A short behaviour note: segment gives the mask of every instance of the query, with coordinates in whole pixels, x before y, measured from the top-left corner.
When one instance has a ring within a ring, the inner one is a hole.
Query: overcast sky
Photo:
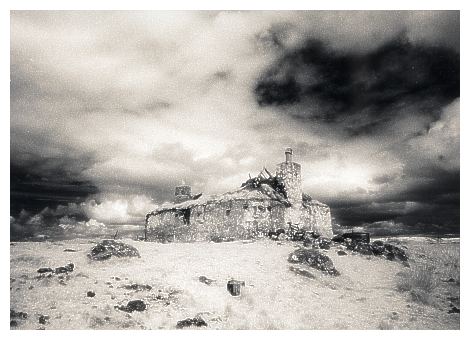
[[[459,12],[324,12],[38,12],[11,12],[11,214],[17,222],[22,208],[32,213],[28,218],[47,207],[56,216],[62,216],[79,206],[84,219],[92,218],[105,223],[142,223],[146,210],[174,196],[174,186],[185,180],[195,192],[216,193],[237,188],[250,174],[255,175],[265,166],[272,171],[284,158],[285,147],[293,147],[295,161],[302,163],[303,189],[314,198],[330,205],[337,223],[344,225],[384,224],[400,227],[435,225],[459,230],[459,124],[460,98]],[[69,207],[60,213],[56,208],[59,204]]]

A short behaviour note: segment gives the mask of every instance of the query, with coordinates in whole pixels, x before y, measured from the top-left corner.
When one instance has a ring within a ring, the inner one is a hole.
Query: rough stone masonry
[[[237,190],[218,195],[191,195],[191,187],[187,185],[178,186],[175,190],[175,198],[173,203],[165,203],[146,215],[145,234],[145,239],[150,241],[177,242],[187,242],[220,239],[249,239],[265,235],[269,232],[281,229],[293,232],[300,230],[313,231],[327,237],[332,237],[331,215],[329,207],[324,204],[313,199],[302,191],[301,165],[293,161],[293,152],[291,148],[287,148],[285,152],[285,161],[277,165],[276,174],[272,175],[267,169],[263,169],[257,177],[251,178]]]

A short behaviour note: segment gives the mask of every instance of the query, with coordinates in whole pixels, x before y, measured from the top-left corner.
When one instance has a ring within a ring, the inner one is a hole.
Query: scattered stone
[[[140,284],[135,283],[131,284],[127,284],[120,287],[123,288],[131,290],[139,291],[150,290],[152,289],[152,286],[145,284]],[[112,285],[109,286],[112,287]]]
[[[91,259],[100,261],[103,260],[107,260],[113,256],[120,257],[140,257],[138,250],[134,247],[119,241],[111,240],[103,240],[92,248],[87,256]]]
[[[87,293],[87,297],[95,297],[96,293],[93,291],[88,291]]]
[[[373,255],[373,253],[371,245],[368,243],[357,242],[353,242],[347,246],[348,249],[361,254],[364,255]]]
[[[193,326],[200,327],[205,326],[203,327],[207,327],[207,323],[199,316],[197,316],[193,318],[188,318],[184,320],[178,321],[176,327],[178,329],[180,329]]]
[[[46,324],[50,318],[48,315],[40,315],[38,320],[40,324]]]
[[[361,232],[352,232],[350,233],[344,233],[341,235],[344,239],[348,238],[355,242],[368,243],[370,243],[370,235],[369,233]]]
[[[239,296],[241,293],[241,289],[242,285],[244,287],[246,282],[242,281],[235,280],[231,279],[233,280],[229,280],[227,284],[227,289],[232,296]]]
[[[385,253],[385,249],[384,242],[379,240],[373,241],[371,245],[370,243],[370,248],[373,254],[377,256],[382,255]]]
[[[68,248],[63,250],[65,252],[77,252],[77,250]]]
[[[292,263],[301,263],[306,264],[313,268],[320,270],[330,275],[336,276],[340,274],[335,267],[331,259],[326,255],[321,253],[317,250],[313,249],[298,249],[289,255],[288,261]]]
[[[18,322],[15,320],[10,320],[10,327],[17,327],[18,326]]]
[[[35,286],[31,285],[28,287],[28,290],[32,290],[34,287]]]
[[[316,239],[315,239],[313,243],[313,247],[315,248],[324,249],[330,249],[331,241],[330,239],[324,237],[320,237]]]
[[[345,251],[341,250],[340,250],[338,251],[337,252],[338,256],[344,256],[348,255]]]
[[[297,275],[300,275],[308,278],[313,279],[315,278],[314,274],[306,270],[299,268],[298,268],[291,266],[289,269]]]
[[[10,318],[16,318],[23,319],[27,319],[28,315],[27,313],[23,312],[17,312],[12,309],[10,309]]]
[[[73,271],[74,269],[74,264],[72,263],[70,263],[66,265],[61,267],[57,267],[54,272],[56,273],[54,274],[68,273]]]
[[[455,306],[451,305],[452,308],[448,311],[448,314],[459,313],[460,313],[460,309]]]
[[[44,267],[40,268],[36,271],[41,274],[50,272],[54,272],[54,270],[52,268],[48,267]]]
[[[119,309],[119,310],[131,313],[135,311],[144,311],[147,307],[147,306],[144,301],[140,300],[131,300],[133,301],[129,301],[126,306],[120,305],[122,306],[116,306],[115,308]]]
[[[296,231],[292,237],[292,240],[295,241],[303,241],[305,237],[305,231],[301,230],[300,231]]]
[[[200,276],[199,279],[200,282],[203,283],[207,285],[211,285],[212,283],[216,281],[217,280],[210,279],[205,276]]]
[[[451,277],[451,278],[446,279],[442,279],[443,283],[444,282],[452,283],[457,281],[455,279]]]

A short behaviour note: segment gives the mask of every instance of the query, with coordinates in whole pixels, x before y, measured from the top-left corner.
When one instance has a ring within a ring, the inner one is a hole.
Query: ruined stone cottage
[[[146,215],[145,234],[146,240],[187,242],[209,240],[216,238],[223,239],[248,239],[266,234],[270,231],[281,229],[294,231],[298,230],[315,231],[327,237],[332,237],[332,231],[330,210],[328,206],[313,199],[302,191],[301,165],[292,161],[293,152],[289,147],[285,152],[285,161],[277,165],[276,173],[272,175],[265,167],[257,177],[251,178],[243,184],[239,189],[219,195],[192,195],[190,186],[186,185],[176,186],[174,203],[165,203]]]

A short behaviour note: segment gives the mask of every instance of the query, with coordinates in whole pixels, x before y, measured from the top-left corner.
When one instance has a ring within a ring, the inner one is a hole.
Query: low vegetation
[[[137,250],[141,256],[112,257],[104,261],[94,261],[87,256],[97,242],[89,240],[70,240],[58,242],[13,242],[10,249],[10,328],[15,329],[167,329],[188,328],[211,329],[459,329],[460,322],[459,305],[460,294],[458,242],[443,244],[424,239],[393,241],[410,256],[406,262],[361,253],[335,241],[326,247],[279,239],[274,240],[264,239],[253,241],[178,243],[167,244],[122,240]],[[341,275],[328,275],[309,258],[331,262]],[[73,271],[37,273],[39,268],[61,268],[68,263],[74,263]],[[240,295],[233,296],[227,289],[227,283],[232,280],[245,282],[240,287]],[[63,252],[73,248],[75,252]]]

